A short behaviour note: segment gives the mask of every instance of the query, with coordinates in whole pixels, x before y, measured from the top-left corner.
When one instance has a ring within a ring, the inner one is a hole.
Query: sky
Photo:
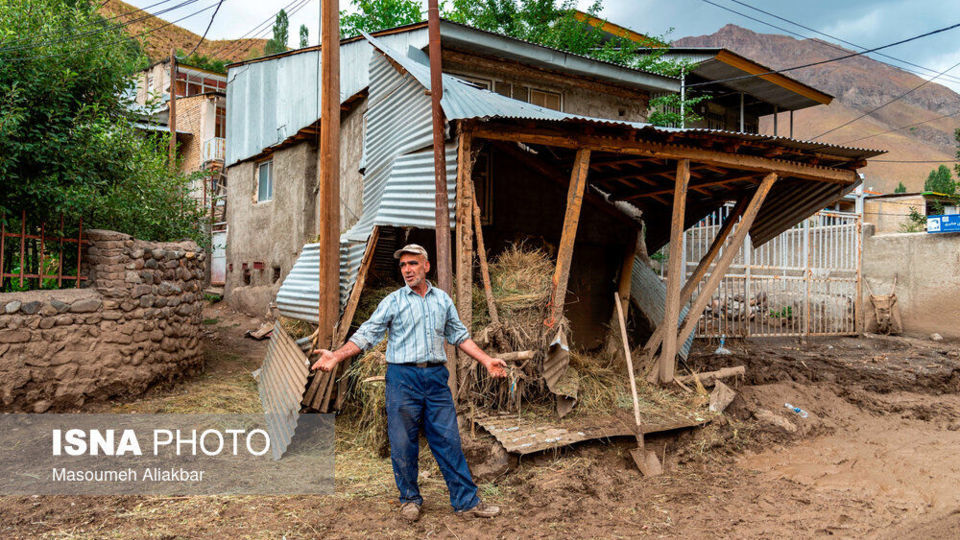
[[[814,33],[745,6],[754,6],[772,14],[868,48],[877,47],[960,22],[960,13],[954,0],[686,0],[604,0],[601,16],[615,23],[643,33],[658,35],[667,34],[668,39],[712,33],[727,24],[733,24],[763,33],[788,33],[742,16],[748,15],[810,38]],[[224,0],[207,36],[212,39],[229,39],[243,36],[260,23],[273,18],[279,9],[288,5],[299,9],[290,15],[289,46],[298,46],[300,25],[305,24],[309,30],[309,45],[315,45],[318,39],[319,0]],[[960,62],[960,27],[888,49],[881,52],[934,70],[925,74],[929,77]],[[197,34],[204,33],[213,9],[177,23]],[[200,0],[195,3],[162,15],[166,20],[174,20],[206,6],[216,4],[217,0]],[[960,64],[938,80],[960,92]],[[124,0],[141,8],[156,4],[158,0]],[[253,37],[271,37],[269,25],[264,25],[265,30]],[[340,0],[341,9],[350,9],[350,0]],[[708,1],[742,13],[738,14],[707,3]],[[871,55],[877,59],[899,66],[897,62]],[[585,8],[591,1],[579,0],[580,7]],[[155,11],[169,5],[165,3],[147,11]],[[817,36],[839,45],[838,40]]]

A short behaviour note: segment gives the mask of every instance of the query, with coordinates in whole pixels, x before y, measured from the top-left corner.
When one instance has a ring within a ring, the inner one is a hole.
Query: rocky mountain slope
[[[869,116],[817,139],[825,142],[886,150],[888,154],[875,158],[882,160],[953,160],[955,152],[954,130],[960,127],[960,114],[940,119],[911,128],[866,138],[901,126],[922,122],[953,113],[960,113],[960,95],[945,86],[931,82]],[[788,72],[787,75],[835,96],[833,103],[800,111],[794,114],[794,137],[802,139],[811,139],[822,133],[913,89],[925,81],[920,77],[864,56]],[[727,25],[711,35],[687,37],[674,41],[675,46],[717,46],[726,48],[775,69],[780,69],[837,57],[846,54],[818,40],[809,39],[801,40],[777,34],[761,34],[733,25]],[[920,190],[929,171],[938,165],[934,163],[891,163],[875,162],[863,169],[866,179],[865,185],[878,191],[891,192],[901,180],[910,191]],[[772,134],[772,119],[761,124],[761,131]],[[783,114],[780,125],[785,127],[788,118]]]

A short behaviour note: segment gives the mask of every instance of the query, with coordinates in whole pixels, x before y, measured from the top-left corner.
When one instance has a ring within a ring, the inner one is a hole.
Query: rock
[[[140,284],[135,287],[134,288],[131,294],[132,298],[138,298],[144,295],[153,293],[153,285]]]
[[[73,317],[69,315],[59,315],[55,320],[55,324],[59,326],[69,325],[73,323]]]
[[[769,410],[765,409],[760,409],[754,413],[754,414],[758,421],[767,425],[781,429],[788,433],[795,433],[797,430],[797,426],[785,418],[776,414]]]
[[[52,404],[49,400],[41,400],[33,403],[33,411],[36,413],[44,413],[49,409]]]
[[[49,304],[44,304],[40,310],[40,314],[47,317],[57,314],[57,309],[53,305]]]
[[[101,308],[102,303],[99,298],[89,298],[76,301],[70,306],[70,312],[75,313],[85,313],[94,312]]]
[[[9,317],[7,321],[7,326],[10,330],[14,330],[18,329],[22,326],[24,321],[22,317],[15,315],[16,316]]]
[[[56,321],[52,318],[45,318],[40,320],[39,324],[39,328],[42,329],[49,329],[53,327]]]
[[[943,341],[943,337],[938,333],[933,333],[930,335],[930,339],[935,342],[938,342]]]
[[[144,267],[148,269],[155,269],[159,266],[156,260],[151,258],[151,259],[146,260],[144,264]]]
[[[124,281],[127,283],[141,283],[142,281],[141,275],[137,272],[132,270],[126,272]]]
[[[30,315],[37,314],[35,313],[39,312],[42,305],[42,303],[38,301],[34,301],[32,302],[28,302],[21,305],[20,310],[23,314]]]
[[[58,313],[63,313],[70,309],[70,305],[66,303],[55,299],[50,301],[50,305],[56,309]]]
[[[716,412],[723,412],[736,396],[736,392],[722,382],[717,380],[713,391],[710,395],[709,410]]]
[[[156,248],[152,250],[151,249],[151,254],[154,260],[162,260],[164,257],[165,251],[161,248]]]
[[[8,302],[5,307],[5,313],[10,314],[17,312],[20,308],[22,303],[20,301],[14,300],[15,301]]]
[[[30,340],[30,332],[26,330],[4,330],[0,332],[0,343],[22,343]]]
[[[134,250],[130,252],[130,257],[134,259],[139,259],[143,258],[144,254],[144,250],[142,249],[134,249]]]

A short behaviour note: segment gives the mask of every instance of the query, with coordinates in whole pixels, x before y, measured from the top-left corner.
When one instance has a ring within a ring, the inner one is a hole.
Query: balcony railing
[[[221,137],[213,137],[203,142],[203,152],[202,157],[204,162],[215,161],[224,161],[225,157],[225,139]]]

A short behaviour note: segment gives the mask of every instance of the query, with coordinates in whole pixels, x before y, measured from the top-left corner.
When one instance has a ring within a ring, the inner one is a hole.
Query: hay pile
[[[380,457],[389,456],[389,445],[388,441],[385,402],[385,383],[381,380],[370,379],[384,376],[386,372],[385,354],[386,350],[386,339],[358,359],[354,359],[343,376],[348,379],[348,387],[344,413],[350,422],[355,433],[354,441],[359,447],[367,448]]]

